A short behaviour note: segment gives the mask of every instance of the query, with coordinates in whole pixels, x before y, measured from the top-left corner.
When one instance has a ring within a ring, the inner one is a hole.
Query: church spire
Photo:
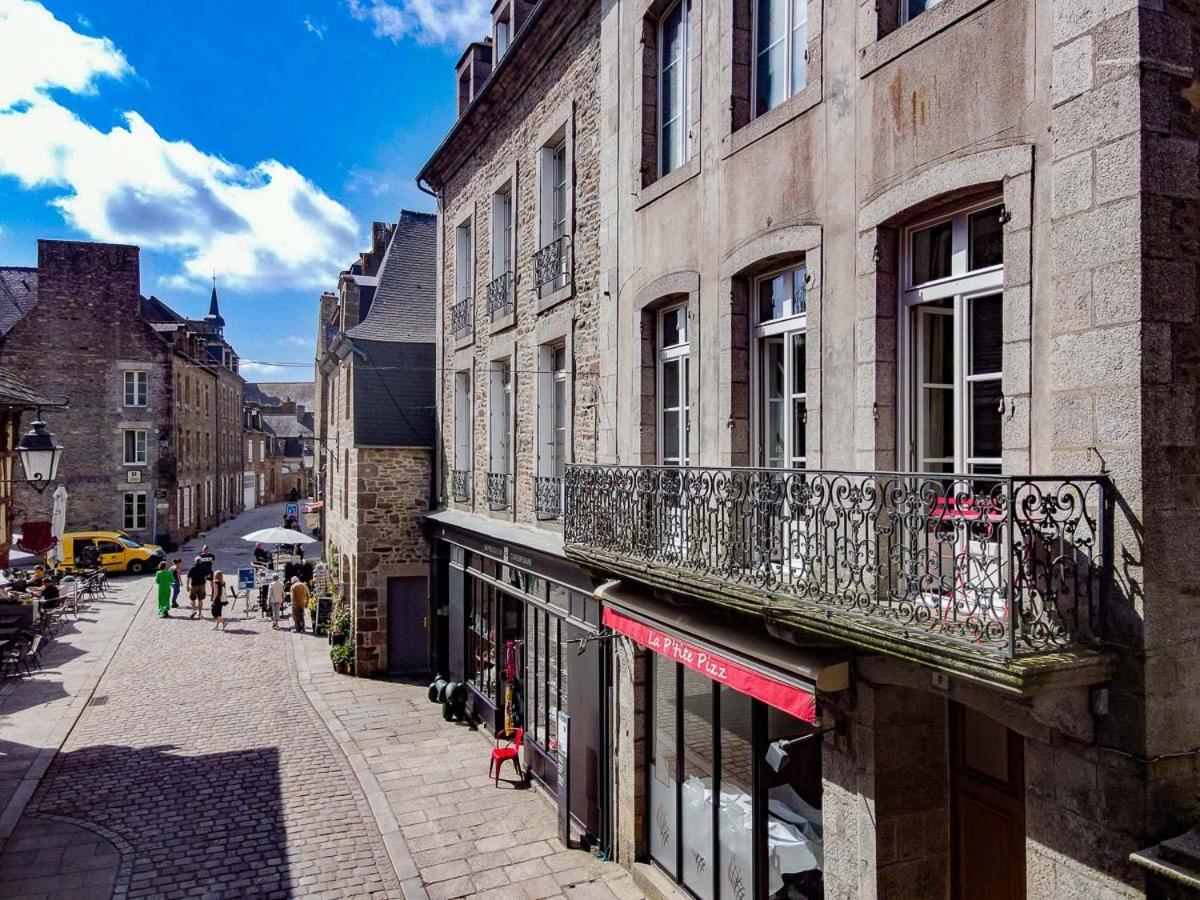
[[[212,278],[213,284],[208,315],[204,319],[218,328],[223,328],[226,323],[220,313],[216,285],[216,275],[214,270]]]

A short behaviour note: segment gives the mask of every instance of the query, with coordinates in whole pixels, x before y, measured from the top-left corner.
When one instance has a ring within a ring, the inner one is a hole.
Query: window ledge
[[[515,311],[492,321],[489,326],[489,334],[494,334],[509,328],[515,324],[516,319]]]
[[[573,278],[563,287],[549,294],[538,298],[537,307],[537,312],[540,314],[556,306],[574,295],[575,286],[574,285]]]
[[[860,47],[858,69],[859,78],[864,78],[987,4],[992,0],[945,0],[941,4],[924,12],[873,42]]]
[[[822,81],[818,78],[805,86],[805,88],[773,109],[759,116],[723,138],[722,159],[725,159],[783,126],[816,106],[822,99]]]
[[[456,338],[454,340],[454,346],[455,350],[460,350],[473,344],[475,339],[474,330],[472,329],[470,333],[462,337]]]
[[[700,171],[700,156],[696,155],[682,165],[666,175],[662,176],[636,193],[635,198],[635,210],[639,210],[697,176]]]

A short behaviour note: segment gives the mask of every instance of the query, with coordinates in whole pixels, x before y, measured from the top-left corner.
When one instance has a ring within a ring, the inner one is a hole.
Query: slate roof
[[[41,406],[51,407],[59,405],[58,402],[50,400],[41,396],[17,377],[13,371],[7,368],[0,367],[0,406],[27,408]]]
[[[313,381],[294,381],[290,382],[246,382],[244,390],[244,400],[257,403],[264,409],[280,406],[289,401],[304,406],[308,410],[315,409],[315,385]]]
[[[436,435],[434,409],[435,385],[435,346],[433,342],[359,340],[354,344],[363,357],[355,359],[354,380],[355,446],[386,446],[433,447]]]
[[[0,336],[6,335],[19,320],[30,311],[37,301],[37,269],[32,267],[8,267],[0,267]]]
[[[436,215],[403,210],[379,271],[377,288],[369,310],[363,320],[346,332],[350,338],[374,341],[409,342],[433,342],[436,338]]]
[[[307,437],[313,434],[312,428],[294,415],[271,415],[264,412],[263,419],[277,436],[284,438]]]

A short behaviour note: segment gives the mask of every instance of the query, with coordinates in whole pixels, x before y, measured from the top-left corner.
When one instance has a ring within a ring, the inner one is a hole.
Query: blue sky
[[[190,3],[137,0],[0,0],[0,264],[35,265],[37,237],[120,241],[142,246],[142,287],[189,316],[204,315],[214,267],[230,340],[246,360],[311,363],[317,297],[365,244],[372,220],[395,218],[401,208],[432,210],[432,199],[416,190],[414,175],[453,121],[453,65],[468,39],[483,36],[488,4],[479,0],[239,0],[200,0]],[[311,378],[311,369],[247,366],[250,381]]]

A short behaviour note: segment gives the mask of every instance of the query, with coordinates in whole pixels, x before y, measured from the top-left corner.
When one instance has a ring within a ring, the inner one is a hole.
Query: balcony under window
[[[899,656],[971,680],[1028,695],[1053,683],[1096,683],[1109,675],[1112,658],[1101,649],[1104,603],[1110,574],[1111,488],[1106,478],[853,472],[785,469],[570,466],[566,467],[564,538],[568,557],[669,590],[680,591],[872,652]]]

